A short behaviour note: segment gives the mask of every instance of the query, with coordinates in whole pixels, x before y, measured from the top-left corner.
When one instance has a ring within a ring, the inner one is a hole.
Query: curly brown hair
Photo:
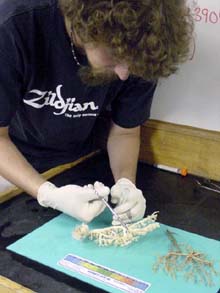
[[[126,62],[129,66],[129,70],[132,75],[138,76],[148,80],[156,80],[161,77],[167,77],[177,70],[179,64],[185,62],[189,56],[193,30],[193,18],[185,0],[94,0],[59,0],[60,7],[64,15],[71,23],[76,33],[84,43],[102,44],[112,49],[114,57],[118,60]]]

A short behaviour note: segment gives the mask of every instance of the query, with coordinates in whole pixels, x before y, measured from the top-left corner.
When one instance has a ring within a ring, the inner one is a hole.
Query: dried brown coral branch
[[[218,274],[214,267],[214,262],[207,260],[206,255],[203,253],[193,250],[193,248],[189,246],[184,244],[180,245],[178,243],[173,235],[174,234],[167,229],[166,233],[168,237],[171,242],[171,248],[169,252],[164,256],[159,256],[152,270],[157,271],[162,268],[167,274],[176,279],[178,272],[182,272],[186,280],[191,280],[196,283],[203,283],[208,286],[214,286],[213,280],[213,276]]]
[[[112,226],[102,229],[95,229],[90,231],[88,226],[85,223],[75,228],[73,232],[73,237],[78,240],[82,239],[87,238],[96,242],[100,246],[109,246],[113,245],[118,246],[125,246],[133,242],[138,240],[140,236],[146,235],[148,233],[158,228],[159,228],[159,223],[156,222],[158,214],[158,212],[154,212],[154,213],[141,220],[137,222],[132,224],[128,224],[128,231],[122,226]]]

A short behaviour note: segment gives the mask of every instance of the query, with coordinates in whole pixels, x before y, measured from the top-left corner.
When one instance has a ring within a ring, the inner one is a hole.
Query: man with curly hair
[[[189,10],[184,0],[95,0],[0,0],[0,173],[2,177],[23,189],[38,200],[40,205],[56,209],[85,222],[89,222],[101,213],[105,207],[97,197],[94,188],[104,197],[108,196],[109,188],[100,183],[86,186],[69,185],[58,187],[44,179],[39,173],[52,167],[69,162],[89,152],[92,148],[92,140],[95,122],[108,106],[111,110],[111,124],[108,136],[107,147],[111,169],[116,183],[111,189],[111,199],[116,205],[115,210],[125,222],[137,221],[144,216],[146,205],[142,191],[137,188],[135,182],[140,140],[140,125],[149,118],[152,99],[159,78],[168,76],[176,71],[179,64],[186,60],[189,52],[189,47],[192,30],[192,21]],[[113,224],[118,224],[117,219],[113,219]]]

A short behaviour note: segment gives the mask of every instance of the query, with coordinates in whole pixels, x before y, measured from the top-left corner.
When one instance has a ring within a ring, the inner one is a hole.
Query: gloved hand
[[[115,204],[117,204],[115,210],[114,208],[115,211],[125,223],[128,223],[137,221],[143,218],[146,208],[146,201],[141,190],[136,188],[136,186],[129,180],[125,178],[121,178],[121,179],[117,181],[115,185],[111,188],[111,202]],[[120,225],[120,222],[118,221],[113,217],[112,225]]]
[[[41,206],[48,207],[58,210],[83,222],[90,222],[96,217],[104,211],[105,206],[101,200],[97,196],[94,189],[95,188],[99,195],[103,197],[107,200],[110,189],[99,182],[95,182],[94,186],[92,185],[87,185],[83,187],[76,185],[68,185],[61,187],[57,187],[53,184],[47,181],[41,185],[38,191],[37,198],[38,201]]]

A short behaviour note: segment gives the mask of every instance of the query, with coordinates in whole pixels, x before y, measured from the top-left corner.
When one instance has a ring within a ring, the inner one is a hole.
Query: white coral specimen
[[[137,222],[132,224],[128,224],[128,230],[122,226],[113,226],[102,229],[95,229],[90,231],[88,225],[83,224],[75,228],[72,235],[76,240],[80,240],[85,238],[89,238],[89,239],[94,241],[100,246],[109,246],[113,245],[118,246],[125,246],[133,242],[138,240],[140,236],[146,235],[148,233],[160,227],[159,223],[155,222],[158,216],[158,212],[154,212],[153,214]]]

